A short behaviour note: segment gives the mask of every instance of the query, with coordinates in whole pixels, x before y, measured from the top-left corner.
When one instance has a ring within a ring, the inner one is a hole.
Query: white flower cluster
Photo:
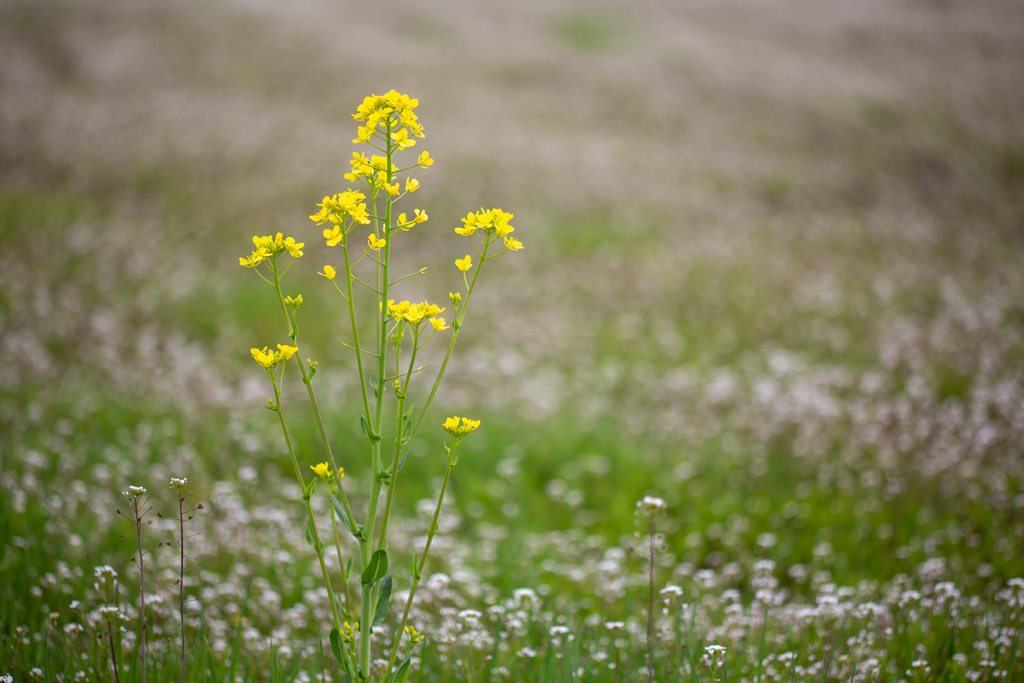
[[[127,491],[122,492],[124,496],[130,499],[137,499],[146,494],[147,490],[143,487],[139,486],[129,486]]]

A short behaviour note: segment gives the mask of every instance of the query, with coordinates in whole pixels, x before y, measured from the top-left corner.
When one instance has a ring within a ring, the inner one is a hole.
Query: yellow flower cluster
[[[428,319],[433,327],[439,331],[448,329],[445,319],[437,316],[446,309],[425,301],[421,303],[412,303],[408,300],[396,304],[393,299],[388,301],[388,316],[398,321],[404,321],[416,325]]]
[[[372,155],[368,159],[364,154],[358,153],[353,153],[353,158],[350,162],[352,169],[351,173],[343,174],[346,179],[353,182],[364,177],[374,179],[379,186],[386,183],[388,171],[387,156]],[[390,168],[392,174],[396,173],[398,169],[393,163]]]
[[[415,645],[425,640],[425,636],[420,632],[416,630],[414,626],[407,626],[403,629],[409,640],[409,646]]]
[[[392,90],[383,96],[371,95],[366,97],[353,116],[358,121],[363,121],[365,125],[359,127],[354,143],[368,142],[376,134],[380,135],[379,128],[383,126],[385,132],[391,127],[391,137],[401,150],[416,145],[416,138],[424,138],[423,127],[419,124],[414,110],[418,105],[418,100]]]
[[[346,216],[351,217],[354,221],[364,224],[369,224],[371,220],[367,212],[364,193],[349,189],[342,193],[324,197],[322,202],[316,205],[320,207],[319,213],[310,215],[310,219],[318,225],[329,222],[334,227],[323,230],[323,235],[327,241],[327,246],[336,246],[341,240],[343,234],[341,228],[345,222]]]
[[[394,226],[399,230],[408,231],[413,225],[420,224],[428,220],[428,216],[426,212],[419,209],[414,209],[414,215],[412,219],[408,219],[407,214],[403,212],[399,214],[397,224]]]
[[[489,236],[495,234],[503,238],[506,248],[511,251],[517,251],[523,248],[522,243],[509,235],[515,230],[508,222],[515,216],[496,208],[486,210],[482,208],[476,213],[469,213],[462,220],[463,226],[455,229],[456,233],[465,236],[472,236],[478,229],[486,232]]]
[[[278,350],[270,353],[267,346],[261,350],[257,348],[252,348],[251,353],[255,361],[264,368],[270,369],[274,367],[282,361],[290,359],[297,350],[297,347],[278,344],[277,346]]]
[[[460,417],[454,416],[446,419],[442,426],[453,438],[459,439],[480,426],[480,420],[473,420],[463,417],[460,425]]]
[[[319,477],[329,482],[333,480],[334,475],[328,463],[324,462],[310,467]],[[338,468],[338,478],[341,479],[345,477],[344,468]]]
[[[248,268],[255,268],[266,259],[287,252],[294,258],[298,258],[303,255],[302,248],[305,243],[297,243],[293,237],[285,237],[279,232],[274,236],[253,236],[252,241],[256,248],[249,257],[239,257],[239,264]]]

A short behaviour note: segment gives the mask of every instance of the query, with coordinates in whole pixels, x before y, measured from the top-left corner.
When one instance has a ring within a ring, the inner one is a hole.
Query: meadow
[[[263,407],[269,391],[248,350],[281,337],[280,308],[237,262],[254,236],[284,231],[308,244],[292,286],[304,295],[303,332],[319,364],[318,392],[349,491],[369,482],[352,357],[341,345],[348,314],[318,275],[327,252],[309,216],[323,196],[346,189],[355,108],[367,94],[396,89],[418,98],[434,167],[419,176],[430,221],[410,232],[399,266],[431,269],[405,284],[400,298],[440,300],[457,285],[458,219],[482,205],[511,210],[524,251],[494,262],[427,423],[437,431],[413,440],[391,533],[397,548],[422,548],[444,469],[440,425],[452,413],[483,421],[462,447],[410,621],[424,636],[409,681],[1024,681],[1024,9],[1015,2],[808,0],[605,3],[566,2],[391,4],[50,0],[0,3],[0,358],[0,681],[113,681],[112,638],[120,681],[141,681],[135,526],[125,521],[128,486],[145,487],[154,511],[146,528],[147,681],[180,680],[178,508],[171,478],[188,477],[193,518],[185,524],[187,681],[343,681],[328,640],[331,606],[303,529],[305,512],[278,425]],[[296,408],[290,418],[302,466],[323,460],[313,413]],[[652,562],[645,496],[663,501]],[[398,594],[409,581],[410,552],[391,558]],[[383,643],[394,641],[400,617],[394,603],[380,630]]]

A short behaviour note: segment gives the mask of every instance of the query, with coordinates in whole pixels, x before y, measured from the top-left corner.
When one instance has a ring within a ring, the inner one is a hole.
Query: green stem
[[[432,540],[438,529],[438,520],[443,501],[452,470],[456,465],[450,453],[448,464],[436,507],[429,527],[427,541],[416,572],[413,578],[413,583],[403,613],[402,619],[396,634],[396,638],[393,651],[388,664],[383,680],[387,680],[390,675],[400,649],[401,640],[406,626],[409,614],[417,588],[421,580],[423,571],[432,542]]]
[[[364,533],[365,540],[361,546],[364,571],[369,562],[374,531],[376,512],[382,484],[380,477],[382,471],[380,453],[384,396],[385,392],[384,379],[386,367],[386,348],[387,336],[390,251],[393,239],[391,228],[392,203],[390,195],[385,191],[385,202],[384,233],[386,242],[381,266],[378,271],[381,275],[380,324],[378,331],[378,353],[376,398],[374,419],[369,423],[374,435],[371,439],[371,462],[373,477]],[[362,597],[359,648],[359,670],[368,675],[371,661],[372,613],[373,584],[362,587]],[[385,124],[386,144],[386,183],[392,184],[392,160],[394,151],[391,136],[392,122],[389,116]]]
[[[362,359],[362,355],[357,326],[352,283],[352,272],[346,234],[342,238],[343,253],[346,272],[347,297],[356,356],[359,381],[366,416],[369,420],[370,410]]]
[[[275,258],[270,265],[274,276],[274,284],[278,299],[288,327],[289,338],[296,347],[296,356],[317,422],[322,442],[325,448],[332,471],[337,474],[338,468],[330,445],[322,415],[318,405],[305,362],[297,344],[298,328],[291,316],[289,316],[280,284],[281,278]],[[338,487],[345,512],[354,528],[358,528],[343,489]],[[302,478],[296,462],[297,474],[301,484]],[[277,392],[275,382],[275,394]]]
[[[404,411],[405,397],[407,393],[415,363],[418,347],[419,330],[414,328],[414,348],[410,360],[402,389],[401,396],[398,400],[396,433],[392,465],[389,471],[390,475],[382,524],[382,529],[378,549],[382,549],[385,547],[393,499],[398,473],[399,458],[402,448],[402,432],[404,424]]]
[[[281,392],[272,374],[268,371],[271,376],[272,383],[274,387],[276,410],[278,415],[299,486],[304,495],[308,517],[313,532],[314,544],[318,557],[331,605],[332,613],[336,628],[341,629],[341,622],[336,602],[323,556],[322,544],[319,537],[310,498],[305,496],[306,488],[286,423],[281,407]]]
[[[467,311],[470,299],[473,292],[489,247],[491,243],[486,243],[481,258],[481,263],[477,266],[474,276],[467,289],[467,293],[453,325],[452,337],[434,383],[418,419],[410,433],[409,443],[411,444],[424,420],[443,378],[448,363],[453,351],[460,330]]]

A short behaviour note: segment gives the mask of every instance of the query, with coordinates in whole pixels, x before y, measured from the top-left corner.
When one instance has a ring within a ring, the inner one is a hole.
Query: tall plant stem
[[[330,444],[323,419],[315,395],[305,361],[302,356],[297,343],[298,330],[297,325],[288,313],[280,283],[281,277],[275,261],[272,266],[275,288],[292,343],[296,345],[296,355],[303,381],[306,387],[317,422],[320,435],[332,470],[337,474],[338,468]],[[355,529],[355,520],[343,489],[339,487],[340,496],[347,516]],[[302,478],[296,463],[296,468],[300,484],[302,486]],[[277,391],[275,382],[275,393]]]
[[[450,475],[455,464],[451,455],[437,503],[428,531],[427,541],[421,558],[413,579],[413,583],[403,613],[402,619],[396,633],[393,652],[389,660],[384,677],[385,682],[390,675],[400,649],[401,640],[407,623],[409,613],[414,600],[416,591],[421,579],[433,538],[438,529],[438,520]]]
[[[185,672],[186,666],[185,662],[186,654],[185,628],[184,613],[184,580],[185,576],[184,529],[185,514],[183,509],[184,499],[179,492],[178,499],[179,497],[180,552],[179,595],[179,611],[181,631],[181,683],[185,683]]]
[[[393,498],[399,471],[399,459],[402,449],[402,434],[404,422],[405,397],[407,393],[415,363],[418,347],[418,332],[414,331],[413,349],[398,402],[396,431],[392,464],[389,470],[389,481],[378,549],[385,548]]]
[[[332,589],[323,554],[323,546],[318,533],[315,517],[312,509],[311,496],[306,494],[306,488],[282,410],[280,402],[281,393],[273,374],[271,378],[274,388],[276,409],[300,489],[302,490],[315,547],[331,606],[332,614],[336,628],[341,629],[341,622],[335,595]]]
[[[370,560],[370,553],[373,543],[376,512],[382,484],[381,477],[382,471],[380,446],[382,435],[385,386],[384,382],[387,354],[387,337],[390,252],[393,240],[391,228],[392,200],[390,194],[384,193],[385,211],[383,231],[386,240],[382,262],[378,270],[380,274],[380,321],[377,330],[378,338],[377,374],[375,404],[375,413],[372,420],[367,417],[371,431],[371,466],[373,477],[363,539],[360,543],[361,549],[362,569],[366,569]],[[372,618],[374,583],[363,584],[362,589],[359,647],[359,671],[368,675],[371,659]],[[393,180],[392,161],[395,147],[391,138],[392,122],[389,117],[386,122],[386,182],[390,185]]]
[[[120,683],[119,672],[116,657],[116,650],[114,645],[113,626],[112,622],[108,619],[107,621],[108,631],[108,639],[110,644],[110,648],[112,661],[112,665],[114,673],[114,679],[115,683]]]
[[[653,652],[653,614],[654,594],[655,544],[655,530],[656,526],[653,514],[650,520],[649,571],[649,591],[647,623],[647,651],[649,682],[653,683],[654,679]]]
[[[142,682],[146,683],[146,667],[147,661],[145,605],[144,555],[143,549],[141,531],[142,527],[138,499],[135,499],[133,506],[133,510],[135,515],[139,553],[138,565],[140,570],[140,639],[142,662]]]

